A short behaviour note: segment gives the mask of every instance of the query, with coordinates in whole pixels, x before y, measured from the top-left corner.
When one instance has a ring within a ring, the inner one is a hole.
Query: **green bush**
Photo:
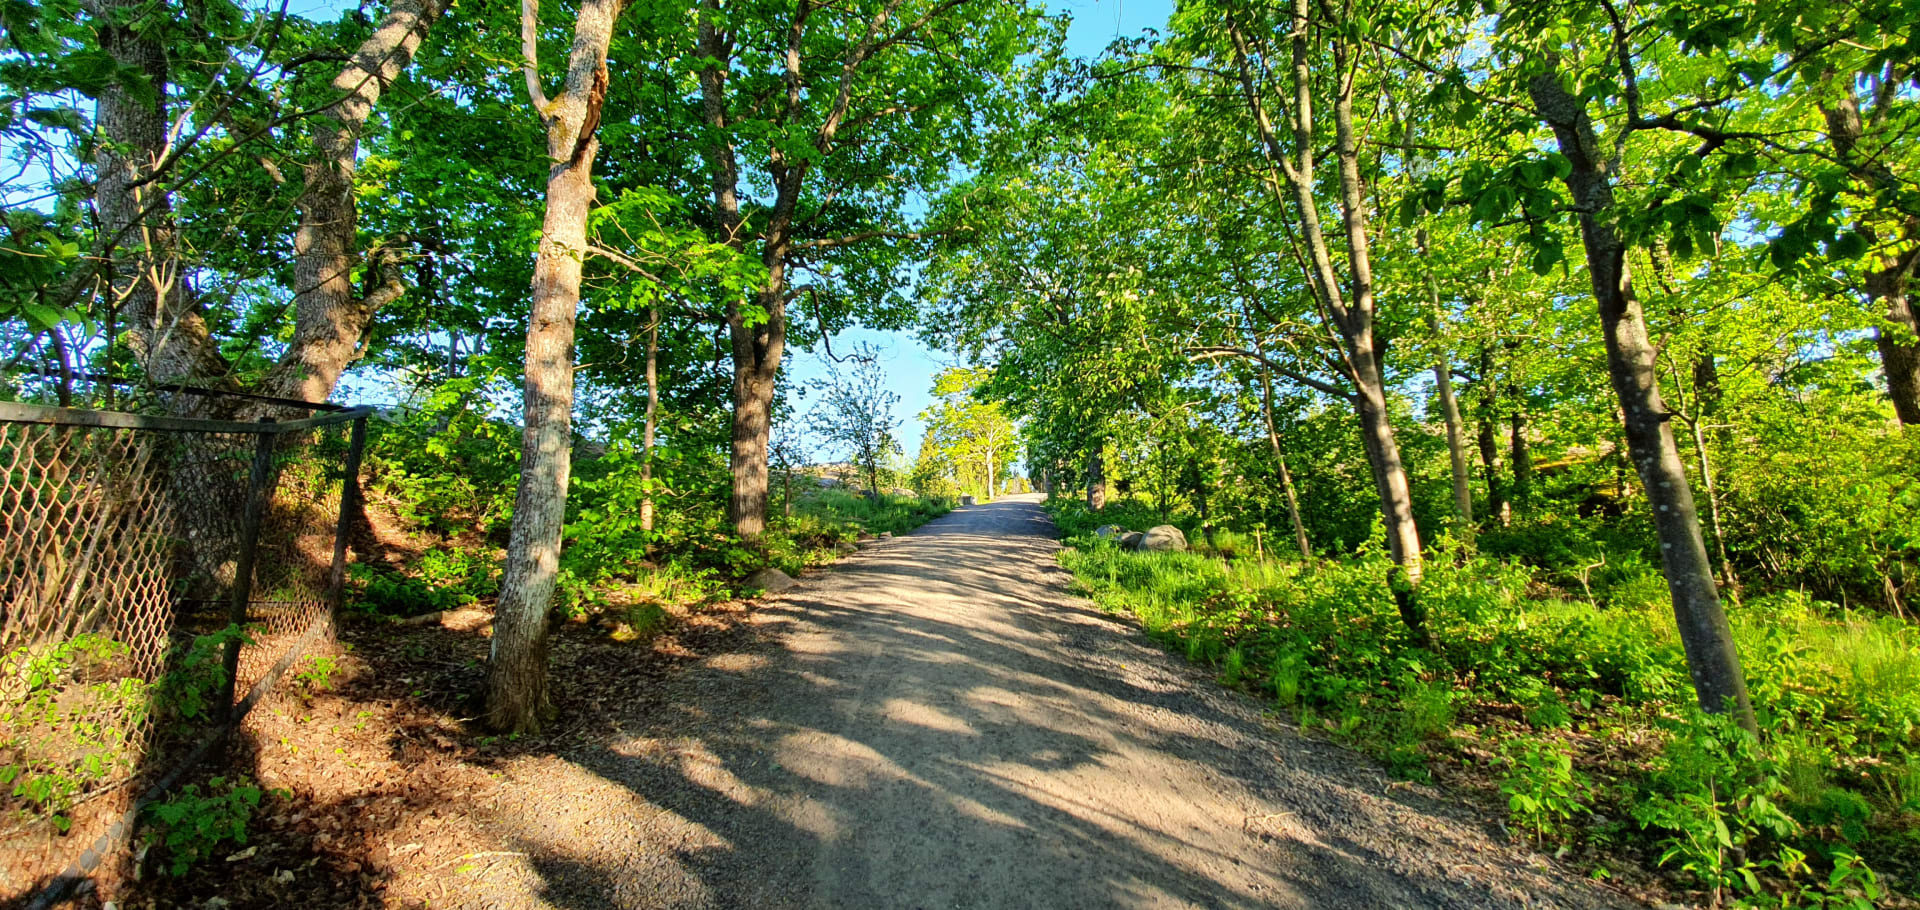
[[[1511,741],[1507,748],[1508,772],[1501,786],[1502,792],[1507,795],[1510,815],[1515,825],[1530,832],[1537,843],[1564,840],[1568,834],[1568,824],[1579,814],[1587,811],[1593,784],[1573,766],[1571,754],[1561,747],[1547,742],[1522,738]]]
[[[221,776],[208,781],[204,790],[197,784],[188,784],[166,800],[148,806],[144,815],[148,843],[160,853],[171,875],[184,876],[194,865],[215,855],[222,844],[246,845],[248,839],[247,826],[264,793],[247,778],[238,778],[230,782]]]

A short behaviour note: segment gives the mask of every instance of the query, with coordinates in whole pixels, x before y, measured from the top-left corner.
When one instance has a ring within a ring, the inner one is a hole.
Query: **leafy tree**
[[[975,395],[988,377],[984,369],[948,368],[936,376],[932,390],[937,399],[921,416],[927,427],[920,459],[949,467],[959,482],[959,489],[979,492],[986,498],[992,498],[1000,487],[996,481],[1011,464],[1018,447],[1018,430],[996,402],[979,400]]]
[[[866,475],[869,494],[881,495],[880,474],[884,462],[901,451],[895,432],[900,424],[891,411],[899,401],[899,395],[887,389],[885,371],[879,366],[877,350],[864,346],[849,357],[854,367],[843,371],[838,365],[830,366],[828,375],[815,383],[819,399],[811,413],[809,423],[813,432],[831,450],[836,448]]]

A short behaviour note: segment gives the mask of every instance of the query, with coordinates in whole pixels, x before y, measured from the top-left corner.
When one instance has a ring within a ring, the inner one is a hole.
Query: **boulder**
[[[1129,532],[1125,529],[1117,525],[1109,524],[1095,528],[1094,534],[1097,538],[1104,539],[1118,540]]]
[[[960,498],[960,504],[963,506],[972,506],[977,504],[975,495],[962,495]]]
[[[1183,551],[1188,550],[1188,543],[1182,531],[1177,527],[1170,525],[1160,525],[1152,528],[1145,532],[1137,548],[1144,551],[1158,552]]]
[[[766,593],[779,593],[794,587],[797,583],[793,578],[776,568],[769,567],[758,570],[746,577],[742,583],[744,588],[761,590]]]
[[[883,540],[892,539],[894,535],[890,532],[881,532],[878,536],[878,538]]]
[[[1119,539],[1119,544],[1122,549],[1131,551],[1140,549],[1141,542],[1144,536],[1142,532],[1126,531]]]

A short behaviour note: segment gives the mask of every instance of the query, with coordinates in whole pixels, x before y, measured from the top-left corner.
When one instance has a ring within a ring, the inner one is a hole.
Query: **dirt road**
[[[1199,671],[1070,594],[1050,522],[1031,496],[959,510],[907,537],[881,542],[770,605],[757,641],[678,676],[669,692],[649,693],[647,717],[609,717],[622,732],[602,744],[508,770],[528,798],[493,810],[517,849],[498,875],[484,875],[453,902],[569,907],[1039,907],[1616,907],[1615,899],[1504,843],[1436,795],[1393,781],[1355,754],[1300,737],[1247,696],[1218,689]]]

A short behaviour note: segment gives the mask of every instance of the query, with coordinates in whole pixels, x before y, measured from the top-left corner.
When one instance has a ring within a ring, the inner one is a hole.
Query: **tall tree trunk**
[[[651,532],[654,528],[655,501],[651,489],[656,432],[659,390],[657,370],[658,348],[659,308],[650,308],[645,373],[647,390],[641,471],[641,481],[644,492],[640,507],[642,532]],[[790,500],[790,471],[788,489]]]
[[[622,0],[584,0],[578,10],[564,94],[549,103],[540,90],[537,62],[528,51],[527,77],[534,106],[545,124],[551,165],[543,226],[533,275],[531,314],[526,344],[523,443],[519,479],[489,661],[485,720],[490,728],[504,732],[537,732],[551,713],[547,668],[549,619],[559,560],[570,470],[575,326],[587,240],[587,220],[594,198],[590,170],[599,145],[594,133],[609,80],[606,57],[614,23],[622,8]],[[528,34],[537,29],[535,0],[523,4],[523,28]]]
[[[263,394],[318,402],[328,399],[344,369],[358,357],[375,312],[404,293],[405,287],[391,261],[393,250],[375,264],[365,295],[356,294],[351,279],[355,264],[357,210],[353,194],[360,135],[381,95],[408,66],[432,25],[444,11],[448,0],[394,0],[374,31],[330,84],[341,100],[312,120],[313,158],[304,166],[304,186],[297,203],[301,215],[294,239],[294,333],[286,352],[260,384]]]
[[[1865,285],[1869,297],[1885,305],[1886,324],[1875,328],[1875,341],[1880,354],[1891,400],[1900,423],[1907,427],[1920,427],[1920,325],[1908,291],[1909,282],[1920,256],[1920,246],[1915,246],[1868,276]]]
[[[1903,426],[1920,426],[1920,326],[1906,288],[1920,257],[1920,247],[1911,239],[1920,226],[1910,217],[1902,228],[1901,244],[1894,253],[1882,256],[1878,266],[1866,274],[1863,289],[1870,303],[1879,302],[1884,309],[1887,325],[1876,327],[1875,336],[1895,413]],[[1853,175],[1878,191],[1894,184],[1898,180],[1876,156],[1857,157],[1855,150],[1870,128],[1860,109],[1855,87],[1859,77],[1851,71],[1841,74],[1830,71],[1825,74],[1826,89],[1821,107],[1835,155]],[[1856,223],[1855,228],[1871,239],[1880,239],[1873,227]],[[1884,126],[1885,104],[1874,111],[1875,126]],[[1902,81],[1890,70],[1884,78],[1896,84]]]
[[[1262,408],[1269,444],[1278,466],[1278,473],[1297,546],[1304,560],[1311,560],[1313,556],[1308,535],[1301,514],[1296,489],[1279,440],[1274,414],[1272,378],[1270,372],[1262,369]]]
[[[728,515],[736,534],[744,538],[756,537],[765,531],[768,487],[768,445],[779,355],[768,356],[764,353],[773,345],[766,324],[747,326],[743,312],[736,304],[729,316],[735,354],[732,394],[731,444],[729,455],[730,487]]]
[[[1417,246],[1428,265],[1423,275],[1431,313],[1430,321],[1438,348],[1433,374],[1446,428],[1458,531],[1465,543],[1471,546],[1474,532],[1470,468],[1464,447],[1464,433],[1460,411],[1452,382],[1450,358],[1444,342],[1444,323],[1437,281],[1431,267],[1431,252],[1427,233],[1424,227],[1416,232]]]
[[[1496,437],[1495,420],[1499,387],[1493,375],[1492,355],[1483,348],[1478,364],[1480,372],[1476,410],[1477,433],[1476,439],[1488,492],[1488,515],[1502,527],[1510,526],[1511,508],[1501,474],[1501,462]]]
[[[994,497],[995,485],[995,476],[993,452],[990,444],[985,454],[986,476],[987,480],[985,500],[991,501]]]
[[[1556,66],[1528,78],[1529,94],[1542,121],[1553,129],[1559,150],[1572,164],[1565,182],[1579,210],[1582,239],[1605,338],[1610,378],[1623,408],[1629,447],[1652,510],[1678,626],[1700,706],[1709,712],[1730,712],[1750,732],[1757,729],[1737,651],[1715,586],[1688,477],[1680,458],[1657,380],[1657,356],[1631,279],[1626,246],[1610,221],[1614,201],[1609,162],[1583,102],[1562,88]]]
[[[1087,502],[1090,510],[1099,511],[1103,509],[1107,501],[1107,493],[1101,449],[1097,448],[1088,456],[1087,479]]]
[[[89,0],[87,8],[103,50],[128,74],[137,74],[142,85],[117,77],[101,90],[96,100],[95,126],[103,138],[95,153],[96,256],[104,260],[115,321],[127,324],[133,349],[149,380],[159,383],[222,378],[228,369],[190,295],[168,194],[155,172],[168,151],[168,118],[166,103],[170,76],[165,48],[151,21],[143,25],[145,4],[138,0]]]
[[[1437,395],[1440,401],[1446,428],[1455,506],[1459,521],[1457,527],[1464,543],[1471,545],[1474,537],[1473,502],[1471,487],[1471,469],[1465,447],[1463,422],[1452,382],[1450,362],[1443,352],[1434,368]]]
[[[1324,233],[1316,198],[1311,0],[1293,0],[1289,35],[1293,102],[1288,119],[1294,131],[1292,156],[1281,144],[1270,117],[1238,23],[1229,18],[1228,30],[1235,47],[1239,80],[1272,170],[1277,170],[1276,191],[1282,181],[1290,190],[1308,260],[1307,281],[1342,337],[1345,376],[1355,389],[1351,400],[1359,420],[1386,527],[1388,548],[1395,567],[1392,586],[1402,619],[1421,646],[1432,644],[1416,594],[1423,571],[1423,556],[1411,504],[1410,486],[1389,419],[1379,348],[1374,331],[1376,305],[1359,145],[1354,128],[1353,97],[1356,79],[1339,79],[1333,105],[1341,223],[1345,231],[1350,287],[1345,289],[1334,265],[1332,247]],[[1338,38],[1331,42],[1337,72],[1346,73],[1353,48]],[[1350,22],[1332,23],[1335,32]]]
[[[1723,392],[1714,355],[1709,352],[1701,355],[1695,360],[1692,377],[1698,413],[1689,423],[1704,488],[1707,494],[1709,507],[1709,529],[1718,555],[1721,579],[1737,606],[1740,599],[1740,585],[1736,570],[1730,560],[1725,537],[1719,491],[1709,445],[1709,435],[1725,441],[1724,427],[1716,427],[1713,434],[1709,434],[1707,424],[1720,418]]]
[[[1520,508],[1524,508],[1531,502],[1533,468],[1529,442],[1526,433],[1527,421],[1522,407],[1517,400],[1509,418],[1510,437],[1510,457],[1513,476],[1512,499]]]

